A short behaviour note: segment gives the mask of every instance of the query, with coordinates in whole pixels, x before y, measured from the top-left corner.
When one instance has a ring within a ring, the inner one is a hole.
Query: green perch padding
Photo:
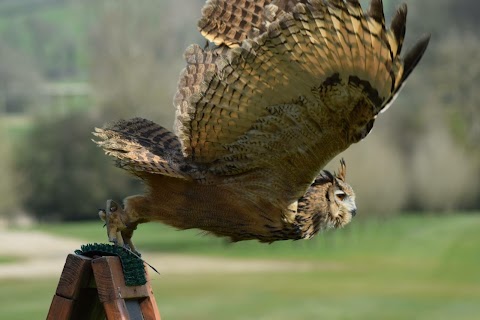
[[[93,258],[95,256],[117,256],[120,258],[124,274],[125,282],[126,286],[137,286],[144,285],[147,281],[145,271],[144,264],[141,258],[130,251],[122,247],[110,244],[96,243],[88,244],[82,245],[80,250],[75,250],[75,254]]]

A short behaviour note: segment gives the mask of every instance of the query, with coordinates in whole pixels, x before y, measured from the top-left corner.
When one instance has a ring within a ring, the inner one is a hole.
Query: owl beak
[[[352,210],[351,213],[352,217],[356,216],[357,210],[356,208]]]

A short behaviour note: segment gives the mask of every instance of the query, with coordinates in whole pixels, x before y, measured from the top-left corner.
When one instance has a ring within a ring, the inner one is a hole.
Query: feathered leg
[[[108,239],[116,245],[128,248],[134,252],[137,252],[135,247],[131,239],[133,235],[134,229],[135,231],[139,222],[137,217],[125,208],[125,209],[120,206],[113,200],[107,200],[106,210],[99,210],[99,217],[106,223]],[[141,197],[140,195],[135,197]]]

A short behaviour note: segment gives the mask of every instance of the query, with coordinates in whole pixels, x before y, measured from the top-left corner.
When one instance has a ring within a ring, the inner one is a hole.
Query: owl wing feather
[[[268,25],[270,23],[287,12],[290,12],[300,0],[239,0],[235,1],[215,0],[208,0],[202,10],[202,16],[198,23],[199,30],[205,38],[219,46],[224,45],[228,47],[239,47],[244,40],[257,36],[261,33],[265,32]]]
[[[117,159],[117,166],[125,169],[140,177],[144,172],[163,175],[188,180],[192,177],[191,172],[195,170],[191,165],[187,165],[181,152],[181,145],[177,136],[168,130],[153,122],[142,118],[135,118],[127,120],[121,120],[107,124],[102,128],[96,128],[93,134],[101,140],[94,142],[105,150],[106,154],[111,156]]]
[[[367,14],[363,12],[357,0],[338,0],[282,1],[214,0],[206,2],[199,28],[206,38],[217,43],[219,47],[203,49],[196,45],[189,47],[185,54],[187,66],[180,78],[179,86],[174,102],[177,108],[175,130],[180,139],[183,154],[189,162],[202,164],[214,175],[244,175],[246,184],[251,184],[253,189],[268,189],[269,194],[278,197],[294,198],[302,195],[323,166],[336,155],[352,144],[362,139],[370,132],[377,114],[390,102],[425,51],[429,38],[424,36],[403,60],[399,55],[405,32],[406,6],[401,6],[393,18],[391,27],[387,30],[385,26],[382,1],[373,0]]]

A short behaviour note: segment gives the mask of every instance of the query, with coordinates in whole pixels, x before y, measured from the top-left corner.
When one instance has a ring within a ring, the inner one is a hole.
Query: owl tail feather
[[[192,169],[187,165],[181,151],[180,142],[175,134],[155,123],[142,118],[134,118],[129,120],[122,120],[108,124],[103,128],[95,128],[94,136],[100,138],[100,141],[93,140],[96,144],[104,149],[106,154],[117,159],[117,166],[118,166],[140,176],[144,173],[160,174],[173,177],[185,179],[189,179],[188,171]]]

